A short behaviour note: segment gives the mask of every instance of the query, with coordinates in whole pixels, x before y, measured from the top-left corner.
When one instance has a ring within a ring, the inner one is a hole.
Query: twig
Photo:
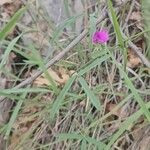
[[[71,42],[63,51],[58,54],[46,64],[46,68],[48,69],[50,67],[55,63],[64,57],[64,55],[68,52],[77,44],[88,34],[88,29],[85,29],[82,33]],[[18,89],[16,88],[20,88],[32,83],[33,81],[43,73],[41,70],[38,70],[33,76],[26,79],[19,84],[14,87],[14,88]],[[130,41],[129,44],[129,45],[140,58],[145,65],[150,68],[150,63],[140,51],[139,48]],[[99,19],[98,19],[96,24],[98,24],[106,17],[107,13],[106,8],[104,8],[102,15]]]
[[[58,54],[46,64],[46,68],[48,69],[50,67],[55,63],[64,57],[64,55],[68,52],[77,44],[88,34],[88,29],[85,29],[82,33],[71,42],[63,51]],[[40,70],[36,72],[33,76],[26,79],[16,86],[13,88],[20,88],[32,83],[35,79],[43,73],[41,70]],[[104,8],[102,15],[99,19],[98,19],[96,24],[99,24],[106,16],[107,15],[106,8]]]
[[[140,49],[142,48],[138,48],[133,42],[129,41],[128,43],[129,45],[132,49],[139,57],[143,63],[144,65],[145,63],[145,67],[146,65],[149,69],[150,67],[150,61],[142,54]]]
[[[141,49],[136,46],[133,42],[129,41],[128,43],[129,45],[135,53],[136,53],[143,63],[144,64],[149,68],[150,68],[150,63],[141,52]],[[136,1],[134,0],[133,0],[131,4],[131,6],[129,12],[125,21],[125,23],[123,27],[123,30],[126,26],[128,21],[131,14]]]

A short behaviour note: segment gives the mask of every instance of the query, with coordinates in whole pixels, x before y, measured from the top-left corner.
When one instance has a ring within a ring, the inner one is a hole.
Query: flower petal
[[[96,43],[94,44],[98,43],[102,44],[107,42],[109,39],[109,35],[107,30],[102,30],[100,31],[96,31],[93,35],[92,39],[93,43]]]

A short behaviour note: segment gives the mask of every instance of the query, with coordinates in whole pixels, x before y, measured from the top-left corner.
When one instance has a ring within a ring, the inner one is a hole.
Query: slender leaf
[[[141,1],[142,7],[142,9],[144,21],[144,28],[145,30],[143,31],[148,30],[150,29],[150,16],[149,18],[150,10],[150,1],[148,0],[143,0]],[[150,38],[149,40],[150,35],[150,31],[148,31],[145,35],[146,39],[147,49],[147,53],[149,60],[150,58]]]
[[[110,56],[111,55],[104,55],[106,56],[101,56],[101,57],[96,59],[92,62],[87,65],[78,72],[78,75],[81,76],[90,70],[98,65],[99,65],[103,62],[107,60]]]
[[[11,41],[6,49],[4,54],[2,58],[2,60],[0,64],[0,71],[2,68],[6,63],[8,59],[10,53],[13,49],[13,47],[14,47],[16,43],[22,35],[21,33],[20,35],[16,37],[16,38]]]
[[[117,62],[115,58],[112,56],[112,58],[114,62],[117,66],[121,74],[125,80],[126,86],[127,84],[128,89],[130,89],[135,99],[136,100],[143,111],[143,112],[147,118],[150,123],[150,112],[146,107],[144,102],[138,92],[134,86],[132,82],[124,71],[121,67]]]
[[[81,150],[87,150],[86,140],[82,140],[81,145]]]
[[[108,0],[108,5],[110,12],[111,17],[110,15],[114,28],[115,32],[117,36],[117,38],[119,45],[123,48],[124,47],[124,43],[120,28],[117,18],[116,14],[115,13],[114,8],[113,8],[111,0]]]
[[[87,127],[85,131],[91,130],[90,129],[103,121],[113,114],[114,112],[118,112],[116,111],[120,109],[118,108],[121,108],[127,101],[133,97],[133,95],[131,94],[129,95],[124,99],[116,106],[108,113],[103,116],[98,120],[97,119],[94,123],[93,121],[92,124]]]
[[[100,100],[98,100],[96,96],[94,94],[89,88],[88,84],[86,82],[83,77],[79,77],[78,80],[80,83],[86,94],[89,98],[91,102],[93,105],[94,106],[98,109],[96,110],[100,110],[101,106],[100,104]]]
[[[0,41],[6,37],[14,28],[19,19],[21,18],[26,9],[24,6],[23,8],[19,9],[13,16],[11,19],[4,27],[0,32]]]
[[[8,139],[13,125],[16,119],[20,109],[22,105],[27,94],[28,93],[23,93],[22,98],[21,96],[19,101],[18,101],[16,106],[15,107],[10,119],[7,127],[6,132],[4,139]]]
[[[108,0],[108,5],[110,12],[110,16],[112,20],[113,25],[116,35],[118,42],[118,43],[120,47],[123,52],[124,62],[124,70],[126,70],[127,58],[127,50],[124,45],[124,41],[120,27],[118,22],[117,17],[115,13],[114,8],[113,8],[111,0]]]
[[[135,113],[129,117],[128,116],[127,120],[122,123],[119,129],[113,136],[109,143],[107,145],[105,149],[106,150],[110,150],[112,145],[113,145],[118,138],[126,131],[124,130],[127,130],[129,126],[135,122],[143,113],[142,107],[140,110],[139,110]],[[150,107],[150,103],[149,101],[146,105],[146,109],[149,109]]]
[[[55,101],[54,100],[54,104],[53,104],[51,109],[50,112],[50,118],[53,120],[56,114],[59,110],[62,103],[68,91],[72,85],[75,79],[76,79],[76,75],[73,75],[67,82],[62,90]]]
[[[118,64],[118,67],[120,71],[124,78],[128,88],[130,89],[136,101],[137,101],[141,108],[143,112],[147,118],[150,123],[150,112],[146,107],[144,102],[138,92],[135,88],[133,84],[127,75]]]
[[[67,139],[71,140],[76,139],[77,140],[81,140],[79,141],[83,140],[86,140],[88,143],[93,144],[99,148],[100,150],[104,150],[104,149],[106,145],[102,142],[90,137],[75,133],[64,133],[56,135],[59,137],[59,141],[65,140],[69,140]]]

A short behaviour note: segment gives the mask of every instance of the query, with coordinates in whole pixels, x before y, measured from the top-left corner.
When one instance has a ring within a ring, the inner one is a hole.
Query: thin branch
[[[82,33],[71,42],[63,51],[58,54],[46,64],[46,68],[48,69],[50,67],[55,63],[64,57],[65,54],[67,53],[77,44],[88,34],[88,29],[85,29]],[[26,79],[14,87],[15,88],[20,88],[32,83],[33,81],[43,73],[41,70],[38,70],[33,76]],[[101,17],[98,19],[96,24],[98,25],[99,23],[103,21],[103,18],[104,20],[107,14],[106,8],[103,8],[105,9],[101,12],[103,12]]]
[[[49,68],[55,63],[64,57],[65,54],[67,53],[77,44],[88,34],[88,29],[85,29],[82,33],[71,42],[63,51],[58,54],[46,64],[46,68],[48,69]],[[128,43],[129,45],[139,57],[145,65],[149,68],[150,68],[150,63],[141,52],[141,50],[134,44],[130,41]],[[33,76],[26,79],[14,87],[15,89],[20,88],[32,83],[33,81],[43,73],[41,70],[38,70]],[[97,25],[104,20],[107,14],[108,14],[106,8],[104,8],[102,15],[97,21]]]
[[[129,41],[128,43],[129,45],[132,49],[139,57],[143,63],[144,65],[145,63],[145,67],[146,65],[149,69],[150,67],[150,61],[143,55],[141,51],[142,51],[141,48],[137,47],[133,42]]]

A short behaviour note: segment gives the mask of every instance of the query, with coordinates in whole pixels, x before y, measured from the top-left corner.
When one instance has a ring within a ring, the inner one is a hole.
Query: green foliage
[[[144,29],[146,30],[150,30],[150,16],[149,18],[150,10],[150,1],[148,0],[142,0],[141,2],[142,6],[142,10],[143,14],[142,12],[144,19]],[[145,33],[147,48],[147,55],[150,60],[150,38],[149,40],[150,35],[150,31],[146,32],[148,33]]]
[[[0,133],[4,133],[7,142],[11,136],[11,131],[13,134],[13,126],[20,115],[22,110],[30,110],[30,108],[41,108],[36,112],[31,112],[30,116],[26,118],[29,119],[29,124],[32,124],[27,132],[22,135],[16,149],[24,148],[27,144],[29,149],[42,149],[44,150],[57,148],[55,146],[61,144],[67,149],[77,148],[83,150],[89,149],[110,150],[114,144],[119,138],[123,138],[124,134],[129,127],[134,125],[142,115],[146,118],[143,119],[150,121],[150,104],[147,98],[150,92],[149,89],[149,85],[138,89],[135,84],[136,81],[144,82],[143,80],[149,77],[147,68],[143,67],[139,68],[138,75],[129,76],[128,70],[125,71],[126,65],[126,47],[118,18],[110,0],[108,0],[109,15],[112,22],[118,44],[117,46],[112,43],[114,45],[93,45],[91,41],[91,37],[96,28],[96,20],[95,13],[89,14],[89,26],[87,29],[88,33],[86,39],[81,42],[65,55],[65,59],[61,60],[56,64],[52,66],[57,70],[59,66],[68,70],[68,71],[73,70],[75,74],[70,75],[69,80],[63,85],[58,86],[48,72],[45,66],[47,60],[42,57],[35,43],[31,46],[23,46],[21,42],[17,44],[19,39],[22,38],[22,33],[11,41],[6,41],[4,40],[7,36],[14,28],[19,19],[23,14],[26,9],[22,8],[15,14],[1,31],[0,34],[0,40],[3,40],[4,44],[3,46],[5,50],[0,63],[0,71],[4,71],[11,51],[24,57],[23,62],[23,67],[17,76],[15,76],[15,83],[24,80],[20,77],[22,74],[24,68],[30,71],[33,66],[44,73],[46,79],[48,80],[49,86],[45,87],[34,87],[35,85],[28,87],[19,88],[1,89],[0,94],[1,97],[7,97],[10,101],[14,101],[15,105],[12,110],[9,122],[0,128]],[[59,38],[62,37],[69,41],[73,34],[66,36],[68,37],[63,36],[63,29],[69,26],[72,26],[81,15],[76,15],[71,17],[69,10],[69,0],[64,0],[64,5],[66,13],[69,18],[60,25],[56,27],[52,34],[52,42],[57,43],[55,49],[56,54],[59,49],[66,46],[67,43],[59,43]],[[133,114],[122,119],[118,114],[118,119],[114,120],[114,114],[118,113],[126,104],[132,100],[138,102],[139,110],[135,109]],[[128,38],[129,41],[132,38],[136,39],[145,32],[149,36],[149,16],[149,8],[148,1],[144,0],[142,1],[145,20],[145,30],[138,34]],[[118,46],[123,51],[124,61],[123,65],[116,59]],[[109,134],[108,127],[114,124],[119,126],[117,130]],[[107,110],[107,105],[113,101],[114,106],[111,110]],[[43,133],[46,134],[47,138],[43,138]],[[107,77],[111,77],[111,82]],[[13,72],[9,74],[13,76]],[[106,131],[109,135],[105,135]],[[35,123],[30,123],[30,121]]]
[[[122,34],[122,32],[119,25],[118,20],[113,7],[112,4],[111,0],[108,0],[108,5],[110,12],[110,17],[112,20],[113,25],[116,35],[117,41],[118,39],[118,44],[122,52],[124,59],[124,70],[126,70],[127,58],[127,50],[124,45],[124,40]]]
[[[19,19],[21,18],[26,9],[24,6],[23,8],[19,9],[13,16],[10,20],[3,28],[0,32],[0,41],[4,39],[5,39],[6,36],[12,31],[13,31],[14,28]]]
[[[91,102],[93,105],[94,106],[98,109],[96,110],[100,110],[101,106],[100,104],[100,100],[98,100],[98,99],[94,94],[89,88],[88,84],[87,83],[84,79],[83,77],[79,77],[78,79],[83,89],[88,97],[90,98]]]

